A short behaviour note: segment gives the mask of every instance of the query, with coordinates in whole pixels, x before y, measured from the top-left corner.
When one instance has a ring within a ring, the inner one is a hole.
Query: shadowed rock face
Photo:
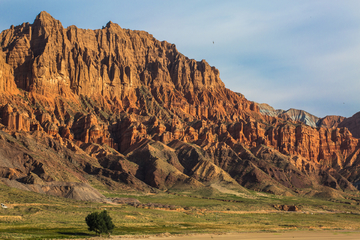
[[[0,35],[0,112],[1,122],[0,143],[5,150],[0,151],[3,157],[0,163],[0,177],[18,181],[24,184],[37,184],[55,182],[86,182],[90,176],[110,187],[148,191],[186,186],[201,187],[215,182],[230,185],[246,191],[243,187],[278,194],[290,195],[303,192],[299,189],[328,187],[339,190],[355,190],[351,183],[359,180],[359,143],[346,128],[314,128],[301,123],[304,119],[315,123],[319,119],[304,112],[293,110],[285,115],[262,115],[257,104],[226,88],[219,77],[219,71],[203,60],[199,62],[188,58],[177,51],[175,45],[157,40],[147,32],[127,30],[110,21],[102,30],[85,30],[72,26],[65,28],[47,13],[42,11],[36,18],[33,24],[26,23],[3,31]],[[340,120],[327,119],[323,125],[336,126]],[[49,191],[58,194],[65,191]],[[66,193],[69,197],[79,195]]]
[[[344,119],[338,126],[341,127],[345,127],[349,129],[355,138],[360,138],[360,112],[357,113],[352,116],[352,117]]]

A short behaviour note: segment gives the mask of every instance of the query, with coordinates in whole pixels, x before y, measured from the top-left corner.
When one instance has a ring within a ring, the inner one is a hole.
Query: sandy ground
[[[139,239],[160,240],[239,240],[260,240],[264,239],[275,240],[279,239],[280,240],[294,239],[301,240],[341,240],[360,240],[360,232],[344,231],[293,231],[295,232],[271,233],[238,233],[218,235],[219,234],[211,234],[191,235],[175,236],[163,234],[162,236],[112,236],[109,238],[91,238],[91,240],[131,240]]]

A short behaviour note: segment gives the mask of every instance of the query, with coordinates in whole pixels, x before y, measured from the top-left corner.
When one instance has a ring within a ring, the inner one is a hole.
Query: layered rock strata
[[[33,24],[26,23],[3,31],[0,35],[0,90],[2,94],[0,100],[2,130],[1,134],[4,148],[14,148],[17,164],[8,153],[1,164],[1,177],[24,182],[37,179],[45,182],[60,181],[87,182],[85,175],[95,176],[107,185],[151,191],[184,186],[204,187],[213,182],[229,184],[245,192],[244,187],[277,194],[292,195],[303,191],[298,189],[327,187],[341,191],[355,190],[351,183],[359,180],[359,142],[346,128],[318,128],[305,125],[296,118],[269,114],[262,115],[257,104],[226,88],[220,79],[218,70],[206,62],[189,59],[177,51],[175,45],[157,40],[146,32],[123,29],[110,21],[104,28],[96,30],[85,30],[72,26],[65,28],[47,13],[42,11],[36,18]],[[60,172],[53,171],[54,164],[65,171],[73,173],[73,177],[62,176]],[[294,110],[292,114],[316,121],[304,112],[300,114]],[[332,127],[336,127],[332,120],[327,120]],[[43,153],[38,154],[36,149],[44,149]],[[53,161],[48,159],[51,151]]]

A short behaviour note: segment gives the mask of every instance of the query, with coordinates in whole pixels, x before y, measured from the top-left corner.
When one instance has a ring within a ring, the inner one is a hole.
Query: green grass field
[[[150,209],[121,204],[116,204],[84,202],[27,192],[0,185],[1,197],[0,201],[8,205],[9,209],[0,209],[0,239],[88,238],[96,235],[92,232],[89,232],[84,219],[89,213],[106,209],[112,218],[115,225],[114,235],[137,235],[166,233],[175,234],[221,232],[245,232],[328,229],[337,229],[360,230],[360,208],[358,204],[360,198],[346,199],[332,201],[310,198],[283,197],[267,194],[252,192],[254,198],[244,198],[205,190],[188,192],[179,192],[175,195],[166,193],[150,194],[132,193],[134,194],[103,192],[108,197],[117,197],[136,198],[142,203],[156,203],[176,206],[179,210],[159,209]],[[275,204],[297,205],[301,211],[295,212],[277,211],[273,206]]]

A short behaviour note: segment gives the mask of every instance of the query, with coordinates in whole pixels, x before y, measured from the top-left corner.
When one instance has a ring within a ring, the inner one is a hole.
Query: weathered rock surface
[[[345,118],[345,117],[333,115],[331,115],[320,119],[318,123],[319,128],[320,127],[331,128],[336,127],[334,128],[340,127],[339,125]],[[353,135],[355,138],[353,131],[349,129],[350,131]]]
[[[351,132],[354,137],[359,138],[360,138],[360,112],[358,112],[351,117],[343,119],[338,125],[338,127],[346,127]]]
[[[14,81],[13,68],[12,70],[11,66],[6,63],[5,54],[0,51],[0,93],[3,94],[7,93],[11,93],[15,94],[18,93],[18,90]]]
[[[0,35],[0,91],[5,94],[0,94],[0,177],[30,185],[48,185],[57,186],[57,182],[102,183],[111,188],[120,188],[130,190],[154,191],[186,186],[191,187],[204,187],[216,183],[230,185],[242,192],[247,188],[282,195],[306,194],[304,189],[331,188],[341,192],[356,190],[351,183],[360,180],[359,140],[353,137],[347,128],[335,128],[343,119],[335,117],[328,117],[321,120],[303,111],[293,109],[286,112],[275,110],[269,106],[259,105],[226,88],[219,77],[219,71],[203,60],[199,62],[188,58],[178,52],[174,44],[158,41],[147,32],[126,30],[110,21],[102,30],[85,30],[72,26],[65,28],[47,13],[42,11],[36,18],[33,24],[26,23],[3,31]],[[63,193],[60,186],[56,191],[45,191],[50,194]]]

